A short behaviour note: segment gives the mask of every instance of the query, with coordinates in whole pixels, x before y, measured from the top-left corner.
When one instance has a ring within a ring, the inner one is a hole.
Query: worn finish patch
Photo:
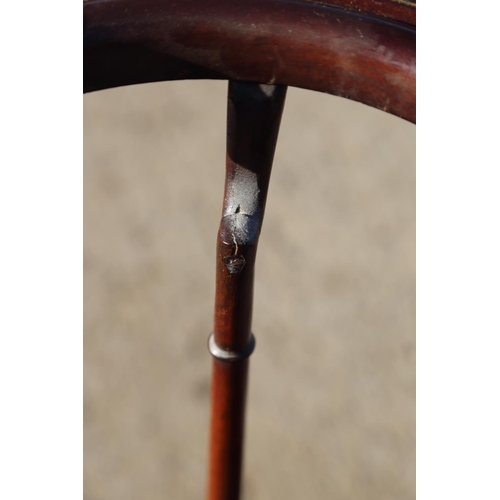
[[[226,207],[224,212],[224,216],[232,214],[259,215],[259,198],[260,190],[258,184],[258,178],[256,173],[248,169],[236,164],[234,171],[234,176],[228,184],[226,199]]]

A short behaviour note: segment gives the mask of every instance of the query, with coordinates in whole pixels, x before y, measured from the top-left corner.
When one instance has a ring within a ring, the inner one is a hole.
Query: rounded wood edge
[[[180,3],[173,0],[89,0],[84,3],[84,92],[147,82],[189,79],[224,79],[285,85],[323,92],[355,100],[415,123],[415,82],[416,78],[415,27],[315,3],[284,0],[214,0],[209,3],[204,0],[184,0]]]

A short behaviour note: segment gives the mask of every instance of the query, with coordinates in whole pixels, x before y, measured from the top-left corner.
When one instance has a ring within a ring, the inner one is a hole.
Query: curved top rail
[[[280,84],[324,92],[355,100],[415,122],[415,28],[408,13],[415,11],[408,1],[400,0],[298,0],[84,0],[84,92],[132,84],[169,80],[209,78]],[[338,7],[348,5],[362,7],[363,14]]]

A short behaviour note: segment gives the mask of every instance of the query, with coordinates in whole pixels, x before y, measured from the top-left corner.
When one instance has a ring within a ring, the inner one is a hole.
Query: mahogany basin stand
[[[246,390],[250,355],[256,343],[251,328],[255,260],[280,122],[288,85],[350,98],[415,123],[415,3],[406,0],[219,0],[84,0],[84,92],[146,82],[187,79],[224,79],[229,81],[228,100],[226,174],[222,217],[218,234],[215,310],[213,332],[209,337],[208,348],[213,357],[208,491],[207,500],[236,500],[240,499]]]

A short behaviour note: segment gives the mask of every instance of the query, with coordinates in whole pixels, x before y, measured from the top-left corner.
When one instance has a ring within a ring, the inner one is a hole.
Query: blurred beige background
[[[357,103],[304,90],[290,89],[281,128],[257,262],[254,332],[258,343],[251,362],[246,442],[244,500],[298,499],[403,500],[415,498],[415,126]],[[144,85],[90,94],[84,97],[84,466],[85,500],[190,500],[204,498],[208,434],[210,358],[205,344],[212,325],[216,236],[220,215],[224,180],[226,82],[190,81]]]

